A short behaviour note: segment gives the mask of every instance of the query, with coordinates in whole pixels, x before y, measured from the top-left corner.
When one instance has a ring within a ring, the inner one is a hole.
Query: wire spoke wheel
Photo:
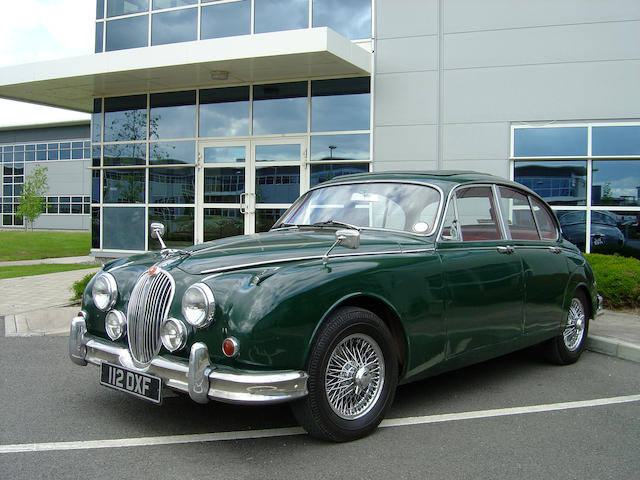
[[[580,346],[585,332],[586,318],[583,303],[577,298],[573,298],[568,313],[568,321],[563,333],[564,344],[568,350],[573,352]]]
[[[328,361],[325,374],[325,389],[328,403],[335,414],[344,419],[352,420],[365,416],[376,403],[383,388],[385,366],[384,357],[380,348],[376,341],[368,335],[357,333],[344,338],[333,350]]]

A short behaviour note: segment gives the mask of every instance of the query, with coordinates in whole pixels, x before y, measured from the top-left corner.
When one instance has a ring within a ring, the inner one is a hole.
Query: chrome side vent
[[[167,317],[174,294],[175,286],[174,280],[168,272],[156,267],[152,267],[140,276],[131,294],[127,312],[127,325],[129,348],[133,358],[140,364],[148,365],[161,348],[160,326]]]

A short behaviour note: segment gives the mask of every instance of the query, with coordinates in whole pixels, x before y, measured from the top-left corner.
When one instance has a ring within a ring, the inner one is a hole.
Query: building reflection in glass
[[[539,162],[515,162],[514,180],[528,187],[537,193],[548,203],[552,205],[586,205],[587,166],[585,161],[543,161]]]

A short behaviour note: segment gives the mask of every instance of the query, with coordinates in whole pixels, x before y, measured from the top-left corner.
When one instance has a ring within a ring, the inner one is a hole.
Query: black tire
[[[566,326],[561,334],[549,340],[545,345],[545,351],[547,359],[551,362],[560,365],[565,365],[575,363],[579,358],[585,347],[588,332],[589,322],[589,304],[585,295],[582,291],[576,291],[568,308]]]
[[[367,310],[346,306],[335,311],[321,327],[314,341],[307,361],[308,383],[308,396],[292,404],[292,411],[299,424],[311,435],[317,438],[338,442],[349,441],[366,436],[378,426],[393,401],[397,384],[398,370],[396,347],[389,329],[378,316]],[[358,351],[360,360],[366,355],[366,361],[359,361],[353,356],[346,362],[341,354]]]

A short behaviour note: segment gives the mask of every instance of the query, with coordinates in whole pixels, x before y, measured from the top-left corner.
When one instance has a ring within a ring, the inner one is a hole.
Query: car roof
[[[403,171],[375,172],[369,173],[348,175],[337,177],[322,184],[323,185],[357,182],[370,182],[399,181],[426,183],[436,184],[442,187],[446,187],[451,188],[456,185],[468,183],[496,183],[516,186],[523,188],[521,185],[501,177],[484,173],[472,171],[454,170],[436,170],[432,171]]]

